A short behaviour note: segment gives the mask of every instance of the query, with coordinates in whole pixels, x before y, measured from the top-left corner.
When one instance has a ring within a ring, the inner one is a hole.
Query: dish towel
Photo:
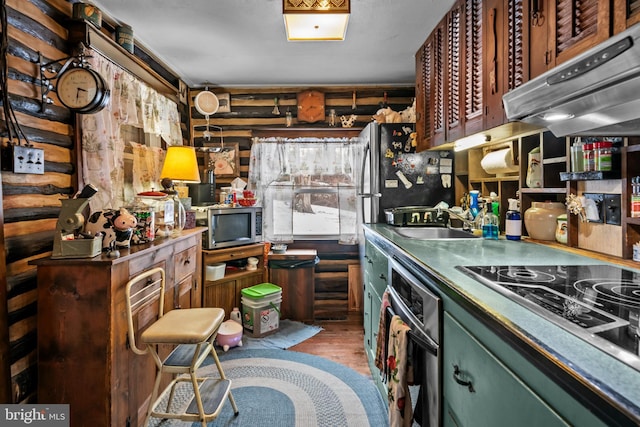
[[[410,328],[398,315],[394,315],[391,320],[389,327],[389,335],[387,361],[388,371],[389,371],[387,384],[389,405],[389,421],[390,427],[410,427],[412,424],[412,409],[411,398],[408,387],[409,361],[407,354],[408,335]]]
[[[385,369],[386,361],[387,330],[386,313],[386,309],[390,306],[389,299],[389,292],[385,290],[382,299],[378,332],[376,345],[375,366],[383,373]]]

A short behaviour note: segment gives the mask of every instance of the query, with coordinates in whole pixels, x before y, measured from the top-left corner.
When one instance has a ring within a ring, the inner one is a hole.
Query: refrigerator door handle
[[[372,198],[376,197],[377,198],[382,197],[382,194],[380,193],[358,193],[357,196],[359,197],[368,198]]]

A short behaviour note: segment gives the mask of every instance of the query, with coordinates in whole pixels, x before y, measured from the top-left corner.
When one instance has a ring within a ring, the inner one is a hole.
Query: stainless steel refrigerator
[[[363,159],[359,196],[365,223],[386,222],[384,210],[388,208],[407,206],[434,206],[442,200],[451,206],[455,205],[455,191],[453,183],[453,152],[449,150],[415,152],[416,148],[413,142],[415,123],[378,124],[373,121],[363,129],[359,137],[366,150]]]

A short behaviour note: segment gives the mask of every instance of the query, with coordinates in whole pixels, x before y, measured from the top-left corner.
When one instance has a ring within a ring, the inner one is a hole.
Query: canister
[[[72,15],[73,19],[78,20],[85,20],[95,25],[96,27],[101,28],[102,17],[102,13],[100,9],[93,5],[86,3],[78,2],[73,4],[73,10]]]
[[[116,27],[116,42],[122,47],[129,52],[133,54],[134,52],[134,42],[133,31],[130,25],[122,24]]]
[[[611,171],[612,167],[612,143],[608,141],[601,141],[594,143],[594,166],[596,171]]]

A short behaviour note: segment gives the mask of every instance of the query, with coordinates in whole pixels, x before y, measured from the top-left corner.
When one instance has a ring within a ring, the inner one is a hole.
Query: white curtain
[[[92,68],[101,74],[111,92],[110,103],[98,113],[82,115],[82,131],[83,179],[85,185],[90,183],[98,187],[98,193],[90,200],[90,208],[92,212],[105,209],[122,207],[131,201],[131,195],[125,194],[124,171],[124,158],[125,144],[120,133],[120,126],[129,125],[144,129],[145,133],[159,135],[170,145],[182,145],[182,135],[180,129],[180,118],[176,103],[158,93],[141,82],[135,77],[95,51],[88,51],[89,61]],[[135,176],[141,170],[133,167],[134,181],[144,182],[146,178]]]
[[[318,186],[324,188],[331,185],[337,194],[339,209],[339,242],[343,244],[358,244],[358,231],[361,224],[361,216],[357,195],[359,188],[362,161],[364,154],[364,144],[356,138],[254,138],[252,145],[249,172],[249,188],[254,190],[262,205],[264,218],[263,233],[266,240],[273,242],[291,242],[294,237],[293,220],[295,191],[302,186]],[[302,182],[303,178],[311,176],[317,177],[314,182]],[[325,181],[321,180],[323,176],[330,177]]]

